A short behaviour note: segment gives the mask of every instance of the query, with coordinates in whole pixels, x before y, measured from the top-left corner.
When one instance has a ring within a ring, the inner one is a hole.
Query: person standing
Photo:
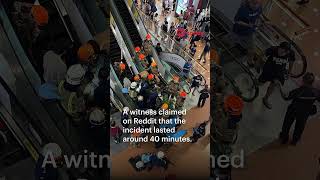
[[[203,52],[198,60],[201,61],[202,57],[204,57],[203,63],[207,63],[206,62],[207,57],[210,52],[210,43],[211,42],[207,41],[205,46]]]
[[[314,105],[315,101],[320,101],[320,91],[312,87],[315,79],[314,75],[311,73],[306,73],[303,77],[303,85],[291,91],[287,97],[280,87],[281,94],[288,100],[292,100],[291,104],[288,106],[287,110],[282,127],[282,130],[280,134],[280,139],[282,144],[286,144],[288,142],[290,129],[293,123],[295,122],[295,126],[293,136],[291,143],[292,145],[296,145],[300,140],[304,130],[305,126],[310,115],[313,115],[317,113],[316,105]]]
[[[200,75],[196,75],[198,76],[194,76],[192,80],[192,82],[190,88],[190,89],[194,88],[192,92],[193,97],[194,95],[194,91],[195,93],[196,89],[198,89],[202,80],[202,76]]]
[[[208,85],[205,85],[205,88],[200,91],[200,96],[198,102],[198,107],[203,107],[205,103],[207,98],[209,98],[210,94],[209,96],[209,92]]]
[[[257,21],[262,13],[262,1],[260,0],[245,0],[245,1],[238,10],[234,19],[235,24],[234,22],[233,30],[235,41],[243,47],[248,51],[248,57],[247,62],[249,66],[250,67],[254,67],[255,63],[254,61],[255,49],[255,33],[257,25],[256,26]]]

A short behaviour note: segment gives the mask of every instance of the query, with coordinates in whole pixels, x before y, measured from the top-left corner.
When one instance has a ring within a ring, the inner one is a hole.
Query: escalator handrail
[[[236,63],[249,75],[251,80],[252,80],[254,87],[255,91],[254,96],[250,98],[246,97],[243,96],[242,93],[238,92],[239,93],[238,95],[242,97],[244,101],[248,102],[252,102],[253,101],[258,97],[259,93],[259,87],[257,83],[257,81],[255,77],[252,72],[251,72],[247,66],[246,66],[234,55],[233,54],[227,47],[211,33],[210,33],[213,38],[222,45],[224,49],[228,52]]]
[[[133,55],[134,62],[138,64],[135,65],[139,66],[139,69],[143,67],[142,66],[139,61],[138,58],[138,57],[134,50],[134,45],[130,37],[127,37],[129,34],[127,29],[124,24],[123,20],[120,15],[120,13],[119,13],[116,5],[114,1],[110,1],[110,7],[111,17],[110,22],[112,22],[111,20],[113,19],[114,22],[118,28],[122,37],[123,36],[124,36],[123,39],[126,44],[129,51],[131,55],[132,57]],[[123,34],[122,34],[120,29],[122,29],[124,31]],[[113,17],[118,17],[118,20],[115,20],[117,19]],[[111,14],[115,13],[114,16]],[[123,26],[121,27],[123,28],[119,28],[119,27]],[[119,22],[120,24],[120,25],[118,24]],[[111,26],[111,23],[110,24]]]
[[[273,31],[277,33],[283,37],[286,41],[290,43],[290,45],[294,48],[301,58],[303,65],[302,73],[301,71],[299,74],[295,75],[292,74],[291,77],[295,78],[299,78],[305,74],[307,70],[307,65],[308,67],[306,56],[305,57],[304,53],[298,45],[282,31],[276,26],[272,24],[264,23],[267,19],[267,21],[269,21],[267,17],[263,16],[263,17],[265,20],[262,20],[263,24],[267,27]]]

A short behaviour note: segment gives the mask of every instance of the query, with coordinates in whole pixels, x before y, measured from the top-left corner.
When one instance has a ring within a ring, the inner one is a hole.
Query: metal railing
[[[287,3],[282,0],[269,0],[265,3],[263,11],[264,15],[268,18],[275,24],[283,24],[284,29],[281,31],[286,32],[286,34],[290,33],[293,37],[297,37],[302,36],[309,32],[310,32],[311,26],[302,18],[291,8],[289,7]],[[290,23],[291,27],[292,28],[287,28],[286,23]],[[293,28],[292,25],[296,24],[295,25],[297,26]]]
[[[151,18],[140,9],[136,7],[135,7],[138,11],[140,17],[144,16],[143,20],[144,24],[148,24],[150,28],[146,28],[149,33],[153,35],[154,38],[158,40],[168,52],[177,54],[178,55],[184,58],[186,61],[191,60],[191,61],[193,65],[192,71],[196,74],[203,74],[203,72],[208,71],[206,67],[205,67],[197,61],[195,59],[185,48],[181,47],[180,43],[170,36],[173,36],[169,33],[162,30],[160,26],[156,27],[157,26]],[[163,37],[168,40],[164,41],[156,36],[159,34]]]

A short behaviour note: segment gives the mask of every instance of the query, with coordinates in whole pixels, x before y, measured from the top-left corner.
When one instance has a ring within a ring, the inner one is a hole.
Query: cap
[[[82,45],[78,50],[78,57],[80,61],[87,62],[90,58],[92,56],[95,54],[94,49],[92,45],[88,43],[86,43]]]
[[[62,151],[59,145],[55,143],[49,143],[45,145],[42,150],[42,154],[43,156],[47,156],[50,152],[54,158],[55,159],[56,159],[62,156]]]
[[[134,89],[135,88],[136,88],[138,84],[136,82],[132,82],[130,86],[130,88]]]
[[[75,65],[70,66],[67,72],[66,77],[66,82],[72,85],[79,85],[81,82],[85,74],[86,73],[84,68],[79,64],[75,64]]]
[[[103,112],[103,111],[100,110],[100,109],[97,109],[93,110],[90,114],[89,118],[89,122],[93,125],[102,125],[104,124],[106,120],[105,121],[105,116]]]
[[[165,155],[164,152],[160,151],[157,153],[157,157],[160,159],[162,159],[164,156]]]
[[[241,115],[244,105],[243,101],[239,96],[233,95],[229,95],[229,97],[228,95],[224,101],[224,107],[226,111],[232,115]]]
[[[43,6],[39,5],[33,5],[31,9],[31,13],[34,19],[34,21],[38,24],[36,25],[42,26],[46,25],[48,22],[49,17],[48,12]]]

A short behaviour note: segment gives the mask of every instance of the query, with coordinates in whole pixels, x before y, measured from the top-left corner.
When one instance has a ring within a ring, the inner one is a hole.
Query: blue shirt
[[[250,24],[255,24],[262,12],[262,7],[259,8],[255,10],[252,10],[247,4],[242,6],[241,6],[238,10],[236,15],[234,19],[235,22],[240,21]],[[233,30],[236,34],[241,35],[250,35],[254,33],[255,29],[250,27],[244,26],[237,23],[235,23],[233,27]]]

